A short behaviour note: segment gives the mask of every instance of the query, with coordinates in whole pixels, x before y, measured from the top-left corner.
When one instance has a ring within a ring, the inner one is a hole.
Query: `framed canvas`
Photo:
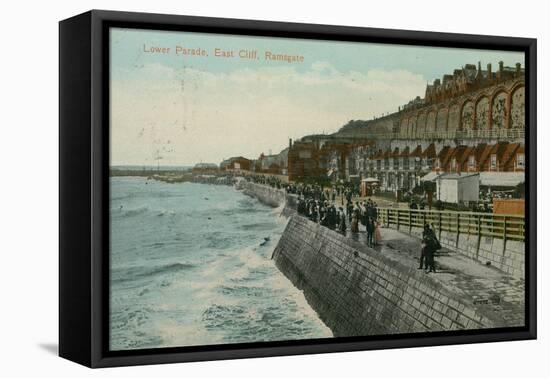
[[[103,11],[94,10],[60,22],[60,140],[59,355],[90,367],[99,367],[529,339],[536,338],[536,46],[534,39]]]

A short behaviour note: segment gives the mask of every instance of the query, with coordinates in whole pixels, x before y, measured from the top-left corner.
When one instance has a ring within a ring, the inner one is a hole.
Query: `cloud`
[[[369,119],[384,112],[395,111],[398,106],[421,94],[426,83],[423,77],[404,70],[386,71],[380,70],[340,72],[327,62],[314,62],[307,71],[299,71],[291,65],[236,70],[228,73],[212,73],[193,68],[172,68],[157,64],[148,64],[131,71],[114,70],[112,74],[111,104],[112,164],[151,164],[155,155],[162,155],[164,164],[193,164],[200,161],[218,163],[223,158],[239,155],[255,158],[261,153],[278,152],[287,146],[289,137],[295,139],[308,134],[336,131],[350,119]]]

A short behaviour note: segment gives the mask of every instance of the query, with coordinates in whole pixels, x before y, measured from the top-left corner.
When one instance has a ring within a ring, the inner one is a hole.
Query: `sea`
[[[276,267],[270,257],[288,221],[280,214],[282,209],[269,207],[231,187],[192,183],[165,183],[140,177],[112,177],[110,183],[111,190],[110,213],[111,222],[110,271],[110,350],[123,350],[305,339],[332,337],[332,333],[309,306],[303,295]]]

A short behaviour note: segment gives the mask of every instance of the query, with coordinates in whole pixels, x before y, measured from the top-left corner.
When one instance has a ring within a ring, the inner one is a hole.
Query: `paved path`
[[[444,285],[445,287],[461,296],[465,301],[474,305],[477,311],[491,319],[499,326],[523,326],[525,311],[525,284],[523,279],[516,278],[504,273],[493,267],[484,265],[453,251],[444,248],[436,254],[436,265],[437,273],[429,273],[430,277]],[[381,228],[382,244],[373,248],[389,258],[411,267],[419,267],[420,239],[389,228]],[[358,234],[352,235],[348,230],[348,236],[366,246],[366,232],[361,230]],[[419,274],[427,274],[422,271],[418,270]]]

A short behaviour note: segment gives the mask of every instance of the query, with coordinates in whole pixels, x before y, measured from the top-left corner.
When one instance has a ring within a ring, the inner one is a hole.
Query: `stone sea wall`
[[[414,268],[408,267],[386,257],[379,252],[358,244],[346,237],[294,214],[272,255],[277,266],[304,294],[309,303],[336,336],[371,335],[451,330],[485,328],[497,326],[480,314],[469,304],[437,282]]]
[[[288,194],[282,189],[278,189],[263,185],[245,181],[244,179],[235,184],[236,188],[243,191],[244,194],[257,198],[260,202],[273,207],[277,207],[284,206],[283,211],[283,215],[288,216],[295,214],[297,206],[297,195]]]
[[[237,188],[271,206],[285,205],[286,215],[291,218],[272,256],[277,267],[297,287],[302,290],[309,304],[336,336],[379,335],[402,333],[486,328],[500,326],[486,316],[477,312],[473,306],[445,287],[413,267],[409,267],[334,231],[310,221],[295,213],[295,196],[287,195],[285,191],[247,182],[237,183]]]

